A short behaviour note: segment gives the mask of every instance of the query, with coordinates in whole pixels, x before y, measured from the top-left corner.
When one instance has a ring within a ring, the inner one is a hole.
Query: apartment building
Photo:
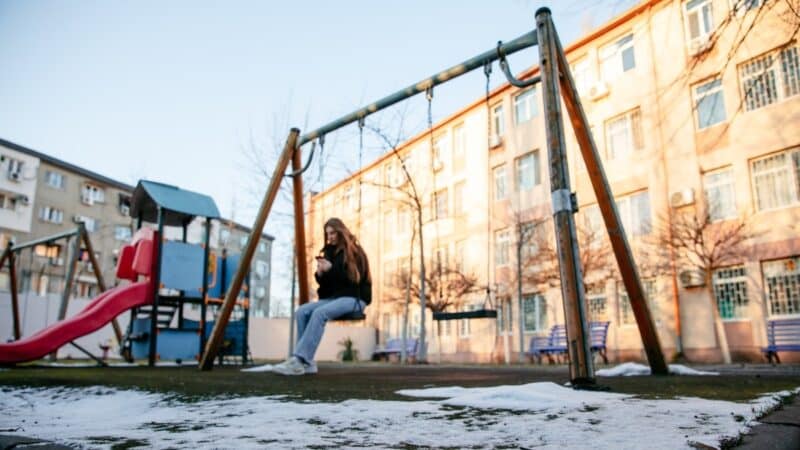
[[[715,330],[712,305],[717,304],[734,360],[758,360],[766,338],[766,320],[800,315],[800,94],[800,51],[797,40],[798,19],[785,2],[714,0],[645,0],[567,47],[566,52],[626,233],[637,257],[647,297],[666,356],[680,352],[692,361],[720,361],[721,353]],[[426,310],[429,354],[450,361],[496,361],[524,350],[531,336],[546,334],[552,325],[565,322],[558,276],[536,277],[545,267],[520,265],[528,276],[517,276],[517,259],[542,253],[541,242],[525,236],[552,236],[548,164],[540,86],[522,90],[506,84],[491,92],[488,107],[482,97],[397,148],[400,159],[391,152],[310,200],[307,222],[309,248],[321,247],[321,228],[327,217],[339,216],[358,234],[370,258],[374,280],[373,305],[367,310],[368,322],[380,330],[381,340],[401,335],[405,294],[396,279],[419,265],[417,218],[421,218],[427,271],[467,274],[474,283],[467,293],[432,292],[434,302],[451,303],[447,311],[494,307],[499,318],[434,323]],[[747,224],[746,250],[722,267],[716,267],[708,283],[686,260],[672,255],[665,267],[656,264],[644,249],[651,248],[665,228],[684,213],[707,219],[711,228],[739,220]],[[591,320],[609,320],[609,355],[616,360],[643,359],[642,341],[614,260],[586,268],[587,310]],[[580,206],[575,221],[589,236],[607,234],[569,123],[565,118],[571,185]],[[422,314],[414,301],[408,318],[411,336],[418,332]],[[582,243],[582,254],[608,246],[606,238]],[[400,167],[401,159],[412,176],[409,183]],[[539,70],[534,65],[520,77],[534,76]]]
[[[65,232],[76,228],[78,222],[83,222],[87,230],[106,284],[114,284],[117,249],[133,236],[128,209],[133,186],[118,181],[39,152],[5,140],[0,140],[0,151],[2,155],[5,175],[0,182],[4,204],[14,205],[5,209],[0,217],[0,241],[6,242],[10,239],[17,243]],[[62,292],[69,250],[67,239],[39,246],[29,251],[23,251],[18,262],[20,273],[20,290],[25,291],[30,289],[42,295]],[[75,296],[90,297],[97,293],[97,283],[82,247],[75,283]],[[8,271],[4,268],[0,280],[3,289],[8,289]]]

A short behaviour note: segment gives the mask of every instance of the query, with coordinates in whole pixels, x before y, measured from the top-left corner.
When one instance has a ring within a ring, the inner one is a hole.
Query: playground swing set
[[[509,83],[519,88],[541,83],[550,174],[551,203],[556,238],[570,367],[570,380],[573,386],[590,388],[595,385],[594,371],[574,217],[578,203],[570,189],[561,106],[563,100],[582,155],[634,314],[652,373],[667,374],[668,370],[633,257],[563,49],[548,8],[541,8],[535,12],[536,29],[405,88],[301,136],[299,128],[291,128],[242,253],[231,265],[216,263],[217,268],[225,266],[232,277],[223,276],[218,293],[226,293],[217,310],[213,323],[205,319],[209,285],[209,259],[208,232],[203,246],[191,249],[185,244],[186,227],[190,217],[206,217],[206,230],[210,230],[210,219],[219,217],[214,201],[196,194],[181,198],[176,187],[141,181],[134,194],[131,215],[137,219],[137,232],[130,246],[123,247],[117,266],[117,277],[131,280],[132,284],[114,288],[101,294],[87,309],[95,308],[106,315],[105,324],[125,310],[135,309],[128,337],[131,342],[131,352],[137,354],[146,348],[149,365],[171,352],[165,342],[170,334],[166,321],[158,323],[160,307],[200,301],[201,313],[198,326],[192,325],[178,313],[178,334],[194,335],[200,354],[199,370],[211,370],[217,357],[229,351],[231,316],[243,308],[244,332],[239,341],[243,361],[247,358],[247,304],[245,280],[261,234],[284,177],[291,177],[293,182],[295,229],[295,249],[300,305],[309,301],[304,222],[302,174],[307,170],[314,155],[314,145],[306,164],[302,164],[301,147],[316,140],[322,146],[326,134],[355,122],[362,128],[367,116],[423,92],[431,99],[434,87],[483,66],[487,77],[487,106],[488,102],[488,76],[493,62],[497,60]],[[514,79],[505,56],[535,46],[539,48],[538,74],[526,80]],[[497,317],[491,305],[491,289],[487,287],[487,307],[481,310],[439,315],[438,320]],[[163,230],[165,225],[183,226],[185,242],[164,245]],[[0,344],[0,363],[16,362],[10,356],[16,343]],[[191,266],[199,281],[184,282],[183,270]],[[157,223],[157,230],[142,227],[142,221]],[[167,295],[163,289],[178,290],[179,295]],[[424,286],[420,291],[424,311]],[[352,318],[363,319],[363,311]],[[182,203],[187,197],[193,202]]]
[[[591,355],[583,285],[574,218],[578,203],[570,189],[561,105],[563,99],[589,176],[634,313],[650,366],[653,374],[667,374],[668,370],[653,320],[646,303],[639,275],[593,138],[565,55],[548,8],[540,8],[535,15],[536,29],[524,35],[447,69],[346,115],[302,136],[296,127],[290,131],[253,225],[251,238],[243,252],[243,261],[250,261],[255,250],[252,237],[261,234],[284,175],[293,179],[296,254],[300,305],[309,301],[302,191],[302,174],[309,167],[313,152],[303,167],[300,147],[315,140],[321,141],[326,134],[355,122],[361,124],[367,116],[420,93],[431,92],[433,87],[480,67],[486,67],[499,59],[501,68],[511,84],[518,87],[542,84],[545,123],[550,173],[551,199],[559,262],[570,365],[570,378],[573,385],[591,387],[596,383]],[[200,363],[200,370],[210,370],[224,336],[224,330],[244,278],[247,262],[237,270],[220,310]],[[505,59],[506,55],[534,46],[539,46],[538,75],[523,81],[514,78]],[[489,307],[482,313],[488,317],[497,312]],[[286,175],[290,162],[292,170]],[[448,316],[453,319],[466,317]]]

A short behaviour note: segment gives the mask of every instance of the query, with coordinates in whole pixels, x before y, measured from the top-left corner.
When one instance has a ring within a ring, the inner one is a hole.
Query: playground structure
[[[486,71],[496,59],[510,83],[518,88],[540,83],[542,87],[550,176],[551,201],[555,228],[570,367],[570,376],[573,386],[592,386],[595,382],[591,351],[591,342],[585,308],[585,293],[579,256],[574,215],[577,211],[577,203],[570,189],[561,106],[564,101],[597,200],[634,314],[651,369],[653,374],[667,374],[667,367],[653,320],[646,302],[640,278],[593,138],[549,10],[541,7],[536,13],[536,30],[454,66],[353,112],[302,136],[296,127],[290,131],[251,231],[251,237],[243,253],[243,261],[250,261],[255,250],[254,236],[258,236],[261,232],[277,195],[280,184],[291,160],[294,191],[296,250],[301,305],[309,300],[306,262],[302,188],[302,174],[308,167],[313,156],[313,147],[307,163],[302,166],[301,147],[315,139],[321,142],[326,134],[352,123],[362,124],[367,116],[424,91],[430,98],[433,87],[480,67]],[[210,370],[224,338],[224,330],[233,309],[247,269],[247,264],[242,264],[234,276],[216,320],[216,324],[205,347],[200,366],[200,370]],[[504,56],[532,46],[539,46],[539,60],[538,75],[523,81],[514,78]],[[425,309],[424,283],[421,287],[422,310]]]
[[[121,248],[117,260],[116,277],[129,283],[106,290],[88,235],[82,224],[74,231],[7,248],[0,260],[0,265],[9,260],[15,342],[0,345],[0,364],[14,364],[38,359],[68,343],[72,344],[101,364],[105,362],[71,342],[112,322],[123,358],[130,360],[146,358],[151,366],[158,360],[196,361],[215,322],[206,319],[209,308],[217,308],[230,283],[230,274],[236,273],[241,265],[241,255],[211,252],[209,244],[211,220],[220,218],[218,211],[211,197],[143,179],[137,185],[132,198],[131,217],[136,219],[137,229],[131,243]],[[74,236],[75,239],[59,316],[59,321],[31,335],[21,338],[16,282],[15,254],[24,249]],[[65,319],[66,308],[80,248],[79,241],[83,241],[102,292],[76,315]],[[237,301],[237,320],[228,323],[224,337],[227,344],[219,355],[221,363],[224,356],[239,358],[245,364],[249,358],[248,337],[249,307],[246,284]],[[205,218],[204,243],[187,243],[187,227],[197,216]],[[176,241],[164,239],[165,227],[182,227],[182,240]],[[115,318],[126,311],[131,311],[127,332],[123,335]],[[153,223],[157,228],[144,227],[144,222]],[[186,306],[194,306],[194,311],[186,311]],[[184,317],[193,313],[193,318]]]

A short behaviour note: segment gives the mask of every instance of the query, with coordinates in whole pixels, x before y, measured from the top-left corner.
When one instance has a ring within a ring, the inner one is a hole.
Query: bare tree
[[[731,362],[730,352],[713,286],[713,275],[716,270],[740,263],[749,257],[748,242],[758,235],[749,228],[747,216],[723,221],[715,221],[707,208],[699,208],[699,211],[674,211],[670,221],[660,220],[664,225],[655,235],[655,245],[663,251],[673,251],[680,266],[689,267],[689,271],[684,271],[681,276],[693,276],[692,272],[702,277],[711,305],[717,338],[725,364]]]
[[[424,306],[433,313],[440,313],[449,310],[458,310],[463,306],[464,296],[477,288],[477,276],[471,273],[467,273],[453,263],[438,260],[430,262],[429,267],[434,268],[426,273],[425,282],[430,291],[425,294],[428,298]],[[400,270],[391,278],[390,287],[400,293],[420,301],[423,295],[418,284],[411,282],[418,273],[413,269],[409,270]],[[437,320],[436,327],[437,346],[438,352],[437,359],[441,363],[441,323]],[[398,295],[394,297],[396,301],[404,298]]]

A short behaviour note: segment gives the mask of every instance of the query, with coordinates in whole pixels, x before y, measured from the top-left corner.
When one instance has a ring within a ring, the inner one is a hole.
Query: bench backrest
[[[796,319],[769,320],[767,323],[767,333],[769,345],[795,345],[800,346],[800,318]]]
[[[386,345],[385,350],[390,351],[401,351],[403,346],[403,338],[394,338],[388,340]],[[416,353],[417,345],[417,338],[406,338],[406,353]]]
[[[589,325],[591,338],[591,342],[590,344],[592,348],[605,348],[607,335],[608,330],[610,322],[605,320],[604,322],[590,322]]]

